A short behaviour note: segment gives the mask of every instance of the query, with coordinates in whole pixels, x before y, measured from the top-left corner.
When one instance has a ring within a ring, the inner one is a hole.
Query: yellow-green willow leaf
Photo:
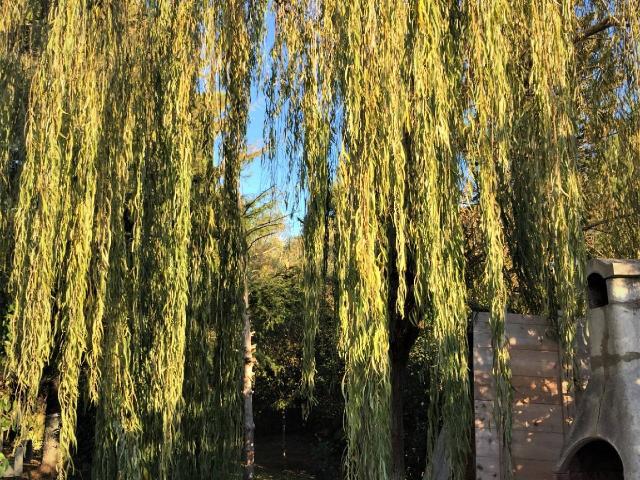
[[[286,105],[272,94],[268,98],[269,125],[273,126],[278,115],[284,109],[286,128],[284,133],[285,148],[290,158],[290,172],[299,172],[299,178],[294,179],[306,188],[306,210],[303,233],[305,257],[304,274],[305,318],[302,376],[302,393],[306,399],[305,412],[306,416],[314,402],[315,370],[315,338],[318,330],[324,290],[324,274],[326,270],[327,226],[332,165],[329,159],[332,136],[330,121],[333,105],[331,79],[333,75],[326,50],[332,48],[324,35],[317,35],[317,31],[328,32],[332,29],[330,10],[318,11],[315,1],[301,1],[290,5],[280,4],[275,10],[277,35],[272,52],[273,65],[269,82],[269,90],[281,88],[287,91]],[[277,153],[276,132],[272,131],[271,154]]]
[[[2,186],[10,181],[5,173],[12,161],[21,167],[19,190],[12,227],[16,247],[6,255],[12,257],[9,367],[23,411],[36,400],[44,367],[53,366],[60,372],[59,399],[62,411],[60,475],[64,477],[75,443],[76,418],[82,378],[87,378],[88,398],[97,405],[96,450],[93,474],[96,478],[177,478],[174,452],[180,451],[187,431],[196,432],[190,443],[209,447],[201,455],[226,478],[239,472],[237,380],[241,305],[237,290],[242,273],[243,238],[237,201],[240,162],[243,156],[251,77],[258,60],[255,47],[262,35],[264,2],[161,2],[59,0],[46,13],[27,0],[21,3],[2,2],[2,49],[0,83],[12,86],[2,97],[2,143],[13,147],[2,151]],[[50,27],[42,50],[28,52],[39,56],[32,80],[20,54],[15,32],[36,25],[37,15],[46,15]],[[182,421],[184,387],[203,382],[204,410],[214,426],[192,416]],[[195,316],[189,326],[200,329],[200,351],[207,357],[202,369],[185,372],[186,342],[187,315]],[[214,144],[223,128],[224,180],[220,196],[220,171],[213,167]],[[192,183],[204,173],[207,184],[192,196]],[[29,112],[20,125],[8,116],[27,107]],[[2,232],[9,223],[2,189]],[[14,144],[24,146],[19,162],[12,157]],[[216,275],[220,255],[228,261],[221,276]],[[199,279],[189,280],[190,268],[202,268]],[[188,307],[190,294],[200,299],[201,306]],[[197,212],[198,230],[191,232],[192,213]],[[212,473],[203,463],[201,479]],[[223,240],[219,245],[216,229],[220,224]],[[26,140],[19,139],[20,128],[27,131]],[[208,75],[208,86],[200,83]]]
[[[504,277],[506,245],[503,231],[502,216],[498,197],[508,181],[510,143],[512,139],[512,113],[514,106],[513,91],[514,79],[511,75],[513,50],[509,33],[513,16],[510,1],[494,2],[471,1],[469,5],[469,19],[468,28],[470,84],[472,108],[476,112],[472,119],[468,157],[469,163],[476,165],[475,177],[478,187],[482,229],[486,253],[485,268],[485,280],[490,306],[490,323],[492,331],[493,359],[493,373],[495,378],[496,396],[494,416],[502,434],[502,445],[506,446],[508,452],[501,457],[504,461],[503,470],[511,472],[509,449],[511,444],[511,432],[512,390],[510,382],[509,352],[505,332],[505,317],[508,294]]]

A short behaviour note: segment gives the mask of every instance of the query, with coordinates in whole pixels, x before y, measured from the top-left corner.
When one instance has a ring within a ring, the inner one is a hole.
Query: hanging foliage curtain
[[[484,248],[484,298],[488,298],[495,355],[493,369],[497,390],[495,417],[502,430],[505,462],[509,461],[512,392],[504,320],[509,302],[507,268],[511,269],[532,311],[552,316],[570,369],[576,317],[582,313],[583,264],[588,247],[584,237],[586,192],[606,192],[629,216],[628,223],[618,222],[611,238],[635,237],[630,227],[638,218],[633,188],[619,180],[637,171],[638,31],[637,1],[589,2],[526,0],[507,2],[416,0],[409,2],[300,0],[274,3],[275,35],[269,84],[270,142],[276,142],[278,122],[285,120],[281,139],[308,198],[304,229],[307,263],[305,276],[307,305],[312,307],[317,300],[322,218],[330,204],[335,215],[341,352],[345,361],[344,393],[346,398],[347,474],[349,479],[389,478],[390,406],[389,326],[392,314],[423,327],[432,356],[428,450],[433,449],[439,430],[446,432],[448,458],[454,479],[463,477],[469,444],[470,408],[466,341],[467,301],[461,215],[463,186],[470,183],[476,193],[473,208],[479,208]],[[316,309],[307,308],[303,387],[311,400],[313,387],[313,342],[317,328]],[[585,106],[596,90],[611,102],[609,116],[603,117],[601,107]],[[584,172],[597,166],[610,184],[594,189]],[[609,86],[593,73],[602,59],[610,63]],[[325,186],[326,173],[336,171],[329,188]],[[593,53],[584,58],[585,41]],[[587,149],[597,152],[592,158],[584,154]]]
[[[314,341],[318,326],[330,225],[335,225],[339,349],[345,362],[347,469],[348,479],[388,479],[391,450],[390,317],[420,326],[429,350],[429,452],[443,430],[453,478],[462,478],[468,452],[471,417],[467,357],[468,298],[461,213],[463,186],[471,184],[484,244],[483,287],[489,300],[497,393],[495,417],[509,446],[511,387],[503,320],[509,303],[508,286],[515,280],[531,310],[552,316],[570,368],[575,319],[582,311],[583,264],[586,253],[637,256],[640,147],[640,3],[636,0],[610,2],[437,0],[293,0],[272,2],[275,32],[266,86],[269,146],[278,153],[278,123],[283,120],[285,149],[307,206],[304,227],[306,328],[303,389],[312,406],[315,368]],[[85,397],[97,406],[97,435],[93,472],[96,478],[231,478],[238,473],[240,455],[238,390],[242,304],[240,296],[245,242],[239,210],[239,173],[244,152],[252,75],[259,63],[265,0],[188,0],[184,1],[0,0],[0,310],[8,319],[7,365],[22,415],[34,408],[46,368],[60,374],[61,463],[67,465],[75,446],[76,410]]]
[[[251,75],[256,62],[255,45],[261,38],[264,1],[161,2],[65,0],[41,2],[5,0],[0,4],[2,55],[0,59],[2,158],[2,275],[8,275],[10,301],[8,367],[22,414],[35,407],[44,370],[53,368],[60,374],[59,399],[61,408],[60,471],[63,477],[76,443],[76,411],[83,396],[97,406],[96,443],[93,474],[96,478],[207,478],[212,474],[229,479],[239,473],[239,409],[237,385],[242,361],[237,349],[242,331],[239,289],[242,274],[243,235],[238,211],[238,183],[248,112]],[[201,452],[191,471],[176,461],[175,452]],[[222,135],[221,167],[214,165],[216,136]],[[13,249],[4,239],[12,231]],[[25,54],[25,40],[35,41]],[[201,368],[187,362],[195,357]]]

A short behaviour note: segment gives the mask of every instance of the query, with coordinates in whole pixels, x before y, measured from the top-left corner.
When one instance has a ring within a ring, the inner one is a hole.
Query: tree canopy
[[[505,312],[516,300],[531,311],[552,317],[570,376],[576,319],[583,313],[584,265],[587,255],[639,256],[640,188],[640,2],[636,0],[455,0],[208,0],[0,0],[0,314],[6,318],[6,375],[16,401],[18,421],[35,408],[45,370],[54,369],[60,375],[61,436],[60,476],[64,476],[75,445],[78,402],[85,395],[97,409],[94,478],[232,478],[238,474],[241,443],[239,390],[244,303],[242,297],[248,245],[239,188],[253,83],[261,82],[267,99],[265,136],[273,162],[284,153],[306,203],[303,233],[304,348],[301,390],[313,408],[316,362],[314,346],[326,298],[326,275],[335,272],[337,347],[344,365],[346,476],[349,480],[389,479],[392,475],[392,353],[399,330],[420,329],[427,352],[429,431],[426,442],[431,452],[441,431],[446,433],[447,456],[455,480],[463,477],[470,447],[471,410],[467,336],[470,298],[487,299],[495,352],[493,369],[498,393],[495,416],[508,446],[511,427],[511,385],[504,325]],[[469,218],[478,237],[479,265],[469,265]],[[264,53],[266,17],[273,19],[273,44]],[[473,282],[482,292],[471,291],[468,272],[481,272]]]

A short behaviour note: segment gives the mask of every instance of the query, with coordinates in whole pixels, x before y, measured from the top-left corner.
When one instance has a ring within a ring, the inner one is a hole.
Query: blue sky
[[[289,214],[285,235],[298,235],[301,231],[301,225],[298,219],[304,215],[304,204],[300,200],[294,207],[295,194],[291,185],[287,185],[288,169],[288,160],[282,148],[278,148],[276,153],[275,164],[270,166],[268,158],[257,158],[244,169],[241,180],[241,191],[244,196],[253,197],[273,186],[277,188],[279,201],[283,213]],[[263,148],[265,144],[263,132],[266,112],[266,101],[263,91],[262,86],[255,83],[252,89],[252,99],[249,122],[247,133],[247,140],[248,150],[252,152]],[[272,12],[267,12],[267,28],[263,50],[264,54],[263,61],[263,70],[268,67],[268,55],[274,40],[274,20]]]

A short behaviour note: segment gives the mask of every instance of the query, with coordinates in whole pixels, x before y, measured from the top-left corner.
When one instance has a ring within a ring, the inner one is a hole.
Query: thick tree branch
[[[640,215],[639,213],[630,213],[632,214],[621,215],[596,221],[586,225],[583,227],[583,231],[588,231],[596,228],[603,225],[617,221]]]
[[[619,21],[612,17],[608,16],[596,24],[586,29],[575,38],[574,41],[575,43],[579,43],[586,40],[591,37],[596,35],[610,28],[619,26]]]

